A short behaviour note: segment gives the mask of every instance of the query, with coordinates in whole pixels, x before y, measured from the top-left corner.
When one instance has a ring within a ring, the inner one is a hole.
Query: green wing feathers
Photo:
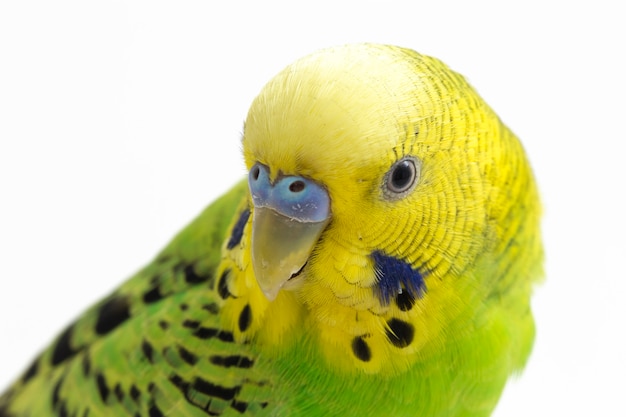
[[[168,415],[174,410],[180,415],[194,415],[193,408],[220,413],[230,407],[242,409],[262,406],[235,399],[243,379],[252,380],[248,369],[254,359],[244,346],[234,344],[232,334],[220,329],[218,297],[213,290],[216,279],[214,275],[221,257],[221,247],[236,210],[245,194],[245,183],[240,183],[209,207],[174,239],[152,262],[103,300],[86,312],[62,332],[46,351],[41,353],[24,373],[0,399],[0,416],[55,416]]]

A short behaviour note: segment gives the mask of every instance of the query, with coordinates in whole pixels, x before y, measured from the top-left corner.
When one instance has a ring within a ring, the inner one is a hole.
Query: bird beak
[[[254,210],[252,229],[252,263],[258,284],[268,300],[273,301],[285,283],[299,274],[306,263],[320,235],[328,223],[328,219],[318,222],[304,222],[281,214],[270,208],[260,207]]]
[[[269,168],[257,162],[251,169],[249,175],[249,185],[253,207],[251,258],[256,279],[260,288],[268,300],[273,301],[285,283],[299,274],[308,260],[321,234],[330,221],[330,198],[328,192],[322,185],[311,179],[299,176],[283,176],[271,182],[269,174]]]

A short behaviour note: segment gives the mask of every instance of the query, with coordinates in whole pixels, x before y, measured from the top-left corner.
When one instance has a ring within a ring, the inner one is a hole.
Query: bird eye
[[[406,157],[396,162],[387,173],[385,176],[384,187],[384,192],[387,197],[392,198],[397,198],[402,197],[409,193],[413,189],[417,182],[419,175],[419,161],[413,157]]]

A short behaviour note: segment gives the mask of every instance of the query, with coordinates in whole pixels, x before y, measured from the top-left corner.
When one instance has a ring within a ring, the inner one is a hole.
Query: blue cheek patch
[[[374,251],[371,255],[374,261],[378,280],[374,288],[374,292],[382,305],[387,305],[401,292],[408,292],[413,299],[421,298],[426,291],[426,288],[423,275],[418,271],[413,269],[411,265],[401,260],[385,254],[381,251]]]
[[[268,207],[285,216],[301,222],[321,222],[327,220],[330,215],[330,200],[327,192],[321,185],[310,179],[299,176],[287,176],[279,178],[273,185],[270,181],[268,169],[264,165],[257,163],[249,171],[249,186],[254,207]]]
[[[237,222],[233,228],[229,240],[227,244],[227,249],[232,249],[239,244],[242,238],[244,229],[246,225],[250,215],[250,209],[246,208],[242,212]]]

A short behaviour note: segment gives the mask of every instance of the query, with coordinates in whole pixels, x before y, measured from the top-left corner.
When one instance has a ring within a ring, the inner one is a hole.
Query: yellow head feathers
[[[443,342],[451,324],[465,315],[471,319],[492,294],[504,297],[511,292],[529,293],[531,277],[539,275],[541,250],[538,234],[540,209],[533,178],[520,143],[464,79],[439,61],[402,48],[362,43],[323,50],[295,62],[270,81],[252,103],[245,125],[243,144],[247,167],[263,166],[271,182],[286,177],[310,180],[328,192],[331,216],[298,276],[298,285],[289,286],[292,308],[309,317],[335,358],[337,347],[362,368],[375,373],[384,367],[372,357],[386,358],[390,369],[400,370],[417,359],[413,352]],[[392,323],[408,323],[410,336],[394,345]],[[367,361],[355,353],[362,341],[368,349]],[[412,182],[402,189],[394,188],[394,178]],[[404,310],[401,304],[408,299],[414,308]]]

